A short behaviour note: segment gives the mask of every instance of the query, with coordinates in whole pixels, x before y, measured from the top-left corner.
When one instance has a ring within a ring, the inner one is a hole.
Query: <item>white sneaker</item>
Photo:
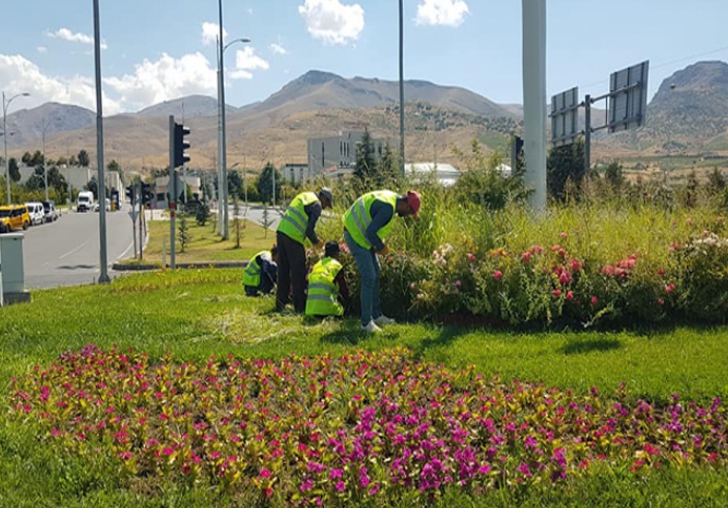
[[[374,321],[370,321],[366,326],[362,326],[361,329],[365,332],[371,334],[382,332],[382,330]]]
[[[393,319],[385,316],[386,315],[382,315],[377,318],[374,321],[375,324],[381,327],[382,326],[394,324],[397,322]]]

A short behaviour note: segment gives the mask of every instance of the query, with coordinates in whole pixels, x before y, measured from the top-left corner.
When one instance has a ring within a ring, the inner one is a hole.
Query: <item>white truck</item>
[[[78,193],[77,200],[77,212],[85,212],[93,210],[94,204],[94,196],[93,192],[89,191],[82,191]]]

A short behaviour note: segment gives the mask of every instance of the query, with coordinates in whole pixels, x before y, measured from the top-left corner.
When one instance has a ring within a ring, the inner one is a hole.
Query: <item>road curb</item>
[[[176,263],[176,269],[191,269],[214,268],[244,268],[248,266],[248,261],[241,261],[239,262],[220,262],[186,263]],[[112,266],[112,270],[120,272],[141,271],[149,271],[165,269],[169,269],[169,265],[162,267],[161,265],[143,264],[129,264],[129,265],[114,263]]]

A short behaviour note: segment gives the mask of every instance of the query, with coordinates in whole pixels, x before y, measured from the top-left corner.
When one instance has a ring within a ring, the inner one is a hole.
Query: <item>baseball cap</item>
[[[332,191],[329,188],[325,187],[319,191],[319,196],[326,198],[330,203],[332,207],[334,203]]]
[[[419,212],[421,204],[421,196],[417,191],[411,190],[407,192],[407,201],[409,205],[412,209],[414,213],[414,219],[419,221]]]

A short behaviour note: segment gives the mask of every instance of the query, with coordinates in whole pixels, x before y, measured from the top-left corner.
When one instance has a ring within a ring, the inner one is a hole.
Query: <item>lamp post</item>
[[[219,185],[221,193],[223,208],[223,214],[222,219],[224,223],[222,230],[222,235],[224,240],[229,240],[229,215],[228,204],[226,146],[226,111],[224,79],[224,51],[233,44],[238,42],[245,43],[249,43],[251,39],[245,38],[236,39],[224,45],[224,37],[222,0],[219,0],[219,29],[218,80],[218,105],[220,112],[221,131],[219,141],[220,162],[221,166],[220,176],[222,180]]]
[[[403,20],[404,16],[403,0],[399,0],[399,81],[400,103],[400,172],[403,177],[405,174],[405,124],[404,101],[404,24]]]
[[[106,187],[104,161],[103,111],[101,68],[101,42],[100,29],[99,0],[93,0],[94,31],[95,80],[96,102],[97,148],[98,182],[98,197],[100,201],[99,212],[100,261],[100,273],[98,282],[103,285],[111,282],[108,274],[107,253],[107,237],[105,201],[106,197]]]
[[[13,96],[8,100],[6,101],[4,90],[2,93],[3,105],[3,135],[4,153],[5,175],[7,190],[7,204],[11,205],[11,198],[10,179],[7,152],[7,130],[6,121],[7,111],[12,101],[19,97],[26,97],[30,95],[27,91]]]
[[[49,200],[48,181],[48,171],[45,152],[45,141],[46,129],[47,125],[45,122],[45,117],[43,117],[41,122],[42,140],[42,156],[44,172],[44,176],[45,198],[47,202]]]

